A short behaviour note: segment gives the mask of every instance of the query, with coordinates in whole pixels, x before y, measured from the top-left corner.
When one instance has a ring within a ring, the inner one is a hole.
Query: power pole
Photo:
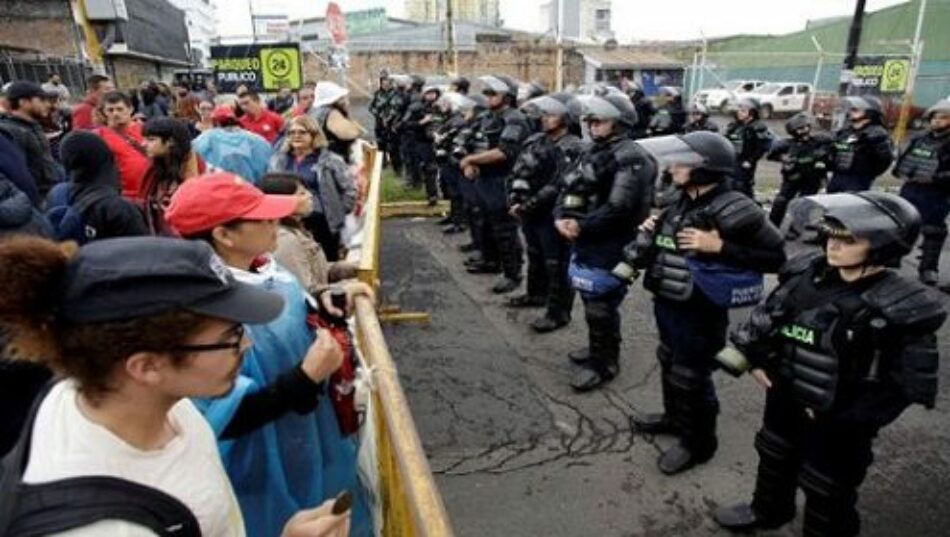
[[[458,76],[458,56],[455,43],[455,32],[453,6],[453,0],[446,0],[446,19],[447,41],[447,51],[449,66],[448,72],[454,76]]]
[[[557,10],[556,25],[556,64],[555,68],[556,80],[555,86],[557,91],[562,91],[564,83],[563,76],[563,64],[564,60],[563,39],[563,26],[564,22],[563,9],[563,0],[555,0],[554,4]]]
[[[841,74],[839,90],[839,95],[843,96],[847,95],[853,76],[853,71],[857,58],[861,36],[866,0],[857,0],[855,10],[849,32],[846,50],[846,54]]]
[[[257,44],[257,35],[255,19],[254,10],[254,0],[248,0],[248,6],[250,18],[252,29],[253,43]]]
[[[919,0],[920,4],[913,42],[912,44],[913,52],[911,67],[908,77],[897,126],[894,133],[895,142],[898,146],[903,142],[907,132],[908,123],[913,102],[913,96],[917,74],[918,74],[923,52],[923,43],[921,37],[927,6],[927,0]]]

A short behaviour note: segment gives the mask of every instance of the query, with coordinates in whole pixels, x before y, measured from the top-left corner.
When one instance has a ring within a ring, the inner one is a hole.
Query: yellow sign
[[[910,61],[905,59],[894,59],[885,61],[880,83],[880,91],[883,93],[899,93],[904,92],[907,87],[910,70]]]
[[[261,48],[260,53],[260,66],[263,79],[263,87],[269,89],[276,89],[285,85],[291,88],[298,88],[302,85],[301,74],[301,65],[299,49],[287,47],[289,48]]]

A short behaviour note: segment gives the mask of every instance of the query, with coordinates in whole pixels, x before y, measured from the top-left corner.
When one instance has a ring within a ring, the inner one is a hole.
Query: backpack
[[[36,537],[76,529],[102,520],[120,520],[144,526],[160,536],[196,537],[201,535],[199,524],[190,509],[179,500],[157,489],[119,478],[103,476],[87,476],[63,479],[39,484],[27,484],[22,481],[23,473],[28,466],[32,433],[36,415],[43,400],[56,381],[47,384],[36,399],[16,444],[0,463],[0,537]]]
[[[54,238],[59,241],[74,241],[82,245],[96,238],[97,230],[86,222],[81,210],[72,204],[71,183],[59,183],[50,190],[47,200],[47,207],[45,215],[54,230]]]

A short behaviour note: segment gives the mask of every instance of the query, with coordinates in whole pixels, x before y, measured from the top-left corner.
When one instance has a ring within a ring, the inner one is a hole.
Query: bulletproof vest
[[[819,411],[828,411],[834,402],[840,379],[840,359],[833,343],[842,319],[840,314],[834,303],[825,303],[819,306],[802,311],[780,327],[778,333],[782,343],[780,353],[782,357],[781,374],[790,381],[795,396],[804,407]]]
[[[851,170],[855,162],[855,157],[858,150],[858,145],[861,141],[860,133],[856,132],[850,128],[846,128],[838,133],[834,144],[835,150],[835,166],[837,171],[842,172],[847,172]]]
[[[556,153],[552,151],[553,147],[546,135],[542,133],[537,133],[528,138],[525,142],[516,162],[513,167],[511,176],[513,181],[525,181],[529,187],[530,192],[534,193],[544,185],[550,178],[544,176],[545,170],[553,170],[557,163],[551,161],[556,157]]]
[[[825,178],[827,171],[824,166],[829,157],[830,146],[826,141],[812,137],[807,140],[791,139],[788,151],[782,162],[782,174],[784,179],[788,181],[800,181]]]
[[[665,106],[657,110],[655,114],[650,121],[649,128],[655,133],[667,133],[673,130],[673,117],[669,107]]]
[[[931,133],[915,139],[901,156],[896,169],[897,174],[900,178],[921,180],[931,179],[935,176],[939,168],[941,154],[950,151],[950,136],[934,137]]]
[[[727,131],[726,136],[733,145],[737,156],[742,155],[745,148],[746,129],[748,128],[748,125],[738,122],[733,122],[729,127]]]
[[[478,130],[487,142],[489,148],[497,148],[500,142],[501,134],[505,127],[504,118],[499,114],[489,112],[483,115]]]
[[[578,218],[604,204],[608,198],[612,187],[618,164],[612,150],[615,144],[611,141],[596,144],[588,151],[583,154],[576,164],[565,174],[563,208]]]
[[[683,253],[678,250],[676,237],[678,232],[689,225],[683,222],[688,219],[689,212],[680,212],[675,206],[661,220],[653,235],[653,243],[656,254],[653,263],[646,272],[644,284],[647,289],[664,298],[676,301],[687,301],[692,295],[694,284]]]

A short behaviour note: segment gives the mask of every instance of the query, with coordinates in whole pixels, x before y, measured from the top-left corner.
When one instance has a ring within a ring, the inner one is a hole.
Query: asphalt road
[[[639,413],[658,410],[660,401],[658,370],[654,354],[657,339],[649,295],[637,284],[623,304],[622,374],[605,389],[589,394],[574,394],[567,384],[572,369],[565,353],[584,344],[587,334],[578,300],[570,327],[546,336],[535,335],[527,325],[537,312],[511,311],[502,306],[503,300],[488,293],[493,276],[472,276],[461,270],[462,255],[455,249],[461,238],[444,238],[431,220],[386,220],[382,256],[384,300],[408,311],[430,311],[432,326],[387,326],[386,334],[426,450],[457,536],[664,536],[729,535],[717,529],[709,515],[716,505],[748,499],[753,487],[757,460],[752,441],[760,425],[764,393],[750,378],[736,379],[721,374],[716,378],[723,409],[719,422],[720,450],[711,462],[678,477],[661,476],[654,461],[670,439],[635,434],[630,419]],[[934,412],[914,407],[883,432],[876,446],[876,460],[862,489],[859,505],[867,537],[933,537],[947,534],[950,518],[946,494],[950,483],[950,392],[945,388]],[[787,536],[800,535],[800,519],[788,527],[760,535]],[[941,352],[948,357],[948,327],[943,328]],[[940,372],[944,387],[950,385],[950,367]]]

